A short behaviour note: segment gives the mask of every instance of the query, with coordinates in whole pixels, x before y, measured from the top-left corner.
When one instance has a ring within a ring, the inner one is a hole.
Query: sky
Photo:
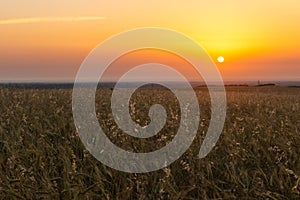
[[[79,0],[75,1],[67,0],[61,1],[57,0],[47,1],[29,0],[25,1],[9,0],[2,0],[0,8],[0,81],[73,81],[81,64],[90,51],[107,38],[120,32],[141,27],[161,27],[175,30],[189,36],[203,46],[215,62],[222,76],[225,81],[262,80],[300,81],[300,0],[267,0],[263,1],[259,0],[244,1],[234,0],[221,1],[213,0],[209,1],[191,0],[173,2],[165,0],[141,1],[132,0],[122,1],[105,1],[91,0],[87,1]],[[217,63],[218,56],[223,56],[225,59],[224,63]],[[125,70],[116,68],[112,73],[119,73]],[[181,67],[185,74],[192,73]]]

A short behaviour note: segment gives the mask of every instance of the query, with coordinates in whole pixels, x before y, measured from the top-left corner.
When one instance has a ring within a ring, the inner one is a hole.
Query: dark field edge
[[[48,83],[40,82],[38,83],[0,83],[0,88],[4,88],[21,89],[71,89],[74,87],[74,83]],[[97,88],[115,88],[113,87],[117,84],[114,82],[101,82],[103,83],[98,83]],[[89,87],[93,85],[93,83],[90,83],[86,82],[84,83],[79,83],[80,87]],[[128,88],[132,87],[134,83],[123,83],[122,82],[121,87]],[[146,87],[153,88],[158,88],[162,87],[162,86],[155,84],[147,84]],[[177,84],[175,83],[174,83],[175,85]]]
[[[52,83],[46,82],[15,82],[17,83],[12,82],[8,83],[4,82],[0,83],[0,88],[7,88],[28,89],[72,89],[75,83],[71,82],[64,83],[56,82],[50,82]],[[258,87],[275,86],[283,86],[287,87],[300,88],[300,81],[286,81],[284,82],[275,82],[267,83],[255,84],[255,82],[243,83],[236,83],[234,82],[230,83],[226,83],[225,81],[225,86],[245,86],[243,87],[252,86]],[[97,88],[114,88],[116,82],[99,82]],[[192,82],[190,83],[194,88],[201,87],[206,87],[206,84],[202,82]],[[125,83],[121,83],[121,87],[128,88],[132,87],[135,83],[133,82],[123,82]],[[163,86],[156,84],[147,84],[147,85],[143,87],[152,88],[159,88],[163,87]],[[172,84],[176,87],[182,87],[182,84],[179,82],[167,82]],[[84,82],[86,83],[81,83],[81,86],[87,87],[91,85],[93,83]]]

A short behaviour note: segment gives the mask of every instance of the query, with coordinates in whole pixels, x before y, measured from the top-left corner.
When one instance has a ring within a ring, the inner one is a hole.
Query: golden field
[[[227,115],[223,132],[215,148],[203,159],[198,159],[198,154],[202,140],[205,135],[210,117],[210,101],[208,93],[205,87],[195,88],[201,111],[201,118],[197,137],[187,152],[179,159],[166,168],[153,172],[141,174],[133,174],[120,172],[105,166],[98,161],[86,150],[77,134],[72,117],[72,89],[40,89],[0,88],[0,199],[157,199],[300,199],[300,88],[272,86],[261,87],[249,86],[227,86]],[[160,148],[170,141],[176,133],[180,119],[179,105],[174,95],[166,89],[154,88],[141,88],[131,98],[130,110],[133,120],[144,125],[149,123],[148,112],[150,106],[154,103],[161,103],[167,111],[168,118],[165,126],[159,134],[149,139],[137,139],[124,134],[117,126],[114,121],[110,110],[110,101],[111,89],[99,89],[96,96],[97,115],[101,126],[109,138],[116,144],[124,149],[136,152],[147,152]]]

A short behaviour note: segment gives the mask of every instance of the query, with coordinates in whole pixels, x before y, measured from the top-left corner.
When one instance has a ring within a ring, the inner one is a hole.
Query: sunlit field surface
[[[203,159],[199,159],[198,155],[201,143],[206,133],[210,118],[210,101],[208,92],[205,87],[194,88],[199,99],[201,115],[197,137],[187,152],[179,159],[167,167],[158,171],[142,174],[133,174],[120,172],[105,166],[98,161],[86,150],[77,134],[72,117],[72,89],[32,89],[0,88],[0,195],[1,199],[133,199],[224,199],[241,198],[274,199],[300,199],[300,88],[269,86],[262,87],[248,86],[231,86],[226,88],[228,105],[225,126],[221,136],[215,148]],[[108,88],[98,90],[96,97],[96,109],[100,124],[107,135],[115,144],[129,151],[136,152],[147,152],[156,150],[166,145],[176,134],[180,120],[180,107],[175,97],[170,91],[160,88],[141,88],[132,96],[129,109],[133,120],[142,125],[149,124],[148,112],[151,105],[159,103],[165,107],[168,117],[166,124],[159,134],[149,139],[137,139],[123,133],[115,123],[110,108],[110,98],[112,90]]]

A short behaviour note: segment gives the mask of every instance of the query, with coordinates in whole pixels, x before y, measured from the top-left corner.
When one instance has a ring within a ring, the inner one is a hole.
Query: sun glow
[[[224,58],[223,56],[219,56],[217,59],[217,60],[219,63],[223,63],[225,59]]]

